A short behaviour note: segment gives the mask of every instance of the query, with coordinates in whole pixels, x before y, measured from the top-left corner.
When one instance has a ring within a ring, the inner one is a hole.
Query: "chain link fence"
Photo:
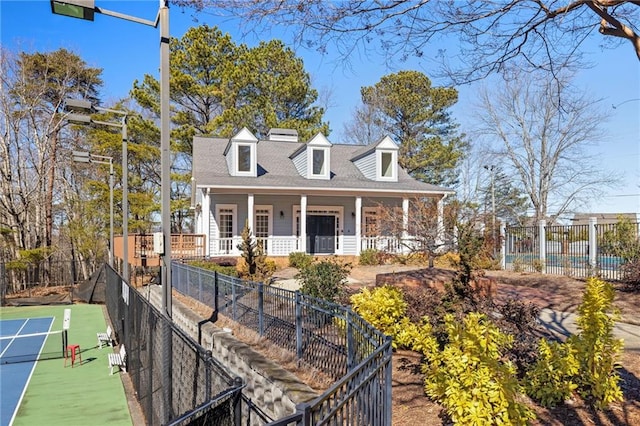
[[[242,383],[240,379],[232,377],[212,356],[146,300],[111,268],[105,265],[106,275],[107,311],[116,334],[117,343],[126,347],[126,368],[148,424],[195,425],[239,425]]]

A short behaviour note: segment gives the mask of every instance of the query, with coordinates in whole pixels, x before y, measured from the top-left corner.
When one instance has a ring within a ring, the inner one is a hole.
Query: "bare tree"
[[[497,163],[503,167],[503,171],[519,183],[519,188],[529,197],[536,220],[549,218],[554,219],[572,207],[577,207],[589,197],[597,196],[605,188],[617,182],[613,175],[604,171],[594,155],[588,148],[604,138],[601,125],[607,118],[606,113],[598,111],[597,101],[575,90],[567,79],[554,81],[529,73],[514,73],[502,86],[481,90],[477,117],[480,125],[478,131],[489,142],[486,148]]]
[[[422,56],[443,35],[455,35],[460,40],[459,51],[440,51],[440,58],[446,67],[449,58],[458,58],[462,66],[447,71],[456,83],[473,81],[502,70],[513,59],[521,59],[533,69],[544,69],[556,74],[561,68],[584,65],[582,44],[592,41],[591,34],[597,31],[609,40],[629,41],[636,55],[640,58],[640,37],[638,33],[638,19],[640,15],[640,2],[619,0],[506,0],[482,1],[404,1],[392,0],[335,2],[323,0],[173,0],[174,4],[212,13],[226,13],[240,18],[250,30],[258,32],[266,27],[295,28],[295,40],[302,45],[324,51],[329,42],[336,46],[342,57],[347,58],[357,50],[378,50],[390,57],[402,59],[412,56]]]
[[[377,142],[385,135],[385,131],[379,123],[382,123],[378,116],[381,114],[379,109],[370,104],[362,104],[353,109],[352,117],[350,121],[344,123],[343,128],[344,137],[347,142],[352,144],[365,145]]]
[[[57,111],[66,97],[81,94],[91,99],[96,99],[97,87],[101,85],[100,70],[88,67],[78,56],[62,49],[54,52],[28,54],[23,52],[16,54],[7,50],[2,50],[0,80],[0,114],[2,118],[0,125],[0,226],[12,239],[10,256],[15,259],[20,251],[45,256],[54,249],[55,214],[62,198],[58,179],[66,161],[69,148],[60,136],[64,120]]]

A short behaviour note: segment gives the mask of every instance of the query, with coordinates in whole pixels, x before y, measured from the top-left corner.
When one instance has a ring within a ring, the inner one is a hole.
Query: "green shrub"
[[[577,386],[574,379],[579,370],[579,364],[573,346],[569,344],[556,342],[548,342],[543,338],[539,345],[538,358],[532,369],[526,373],[525,382],[525,388],[528,395],[545,407],[553,407],[569,398]]]
[[[231,266],[222,266],[214,262],[208,261],[203,261],[190,261],[189,264],[190,265],[204,269],[217,272],[226,275],[234,277],[238,277],[239,273],[236,268],[237,267]]]
[[[604,408],[612,402],[622,400],[623,395],[619,385],[620,378],[616,370],[617,359],[622,348],[622,340],[613,338],[613,328],[619,313],[612,308],[614,296],[614,290],[612,285],[600,279],[593,277],[588,279],[583,299],[578,309],[577,325],[580,332],[567,340],[576,348],[576,356],[580,365],[577,381],[579,394],[584,398],[598,408]]]
[[[289,255],[289,266],[299,269],[303,269],[309,266],[313,263],[313,257],[303,252],[291,252]]]
[[[379,250],[374,249],[366,249],[361,251],[359,259],[359,265],[381,265],[380,261],[381,259]]]
[[[431,356],[439,350],[438,342],[433,336],[431,324],[428,317],[424,317],[419,325],[412,322],[408,317],[403,317],[400,321],[396,323],[392,329],[393,343],[394,347],[408,348],[414,351],[419,352],[427,357]]]
[[[468,425],[525,424],[534,417],[534,413],[525,405],[517,400],[523,390],[516,377],[516,369],[511,363],[502,361],[503,353],[512,343],[513,337],[503,333],[482,314],[470,313],[464,317],[463,323],[456,321],[454,315],[446,315],[445,324],[448,334],[448,342],[442,351],[427,354],[427,361],[423,366],[426,393],[444,406],[447,413],[455,423]]]
[[[369,323],[382,332],[388,335],[392,335],[393,328],[405,315],[407,305],[403,298],[403,294],[399,289],[389,285],[386,285],[370,290],[366,288],[362,289],[359,293],[352,295],[350,299],[353,310]]]
[[[294,277],[301,283],[300,291],[304,294],[333,302],[337,302],[344,295],[347,282],[347,278],[351,267],[349,263],[342,263],[334,259],[329,259],[314,263],[300,270]]]

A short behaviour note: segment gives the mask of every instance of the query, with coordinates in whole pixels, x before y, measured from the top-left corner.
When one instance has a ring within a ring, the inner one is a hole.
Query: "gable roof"
[[[398,166],[398,182],[373,181],[365,178],[352,161],[355,155],[362,152],[363,147],[359,145],[348,145],[332,144],[331,149],[331,176],[329,180],[319,180],[307,179],[299,175],[290,157],[301,148],[301,143],[269,140],[260,140],[257,145],[258,177],[239,177],[230,175],[224,155],[229,139],[195,136],[193,142],[193,173],[197,187],[205,187],[217,191],[246,193],[249,190],[257,192],[277,191],[297,194],[319,192],[328,190],[349,193],[387,194],[396,196],[400,194],[408,196],[453,194],[454,190],[418,181],[409,176],[407,172]]]

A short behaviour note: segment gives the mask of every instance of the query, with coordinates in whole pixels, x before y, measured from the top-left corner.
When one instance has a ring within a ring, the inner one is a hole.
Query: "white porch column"
[[[437,205],[437,220],[436,241],[436,245],[439,251],[442,248],[445,242],[444,213],[444,200],[448,194],[444,194],[443,197],[438,200]]]
[[[251,231],[251,234],[255,236],[254,223],[254,194],[247,194],[247,217],[248,225]],[[244,224],[241,224],[242,229],[244,229]]]
[[[307,250],[306,243],[306,236],[307,238],[306,229],[306,220],[307,200],[307,196],[303,194],[300,198],[300,250],[305,254]]]
[[[356,249],[356,255],[360,256],[361,248],[361,238],[362,240],[361,232],[362,210],[362,199],[359,195],[355,199],[355,227]]]
[[[541,271],[544,275],[546,272],[546,220],[539,220],[539,235],[538,239],[539,247],[539,257],[541,264],[542,269]]]
[[[409,212],[409,199],[405,197],[402,200],[402,236],[403,244],[401,244],[400,249],[402,253],[406,253],[408,250],[408,245],[407,247],[408,242]]]
[[[205,256],[211,256],[212,239],[210,222],[212,213],[211,210],[211,205],[210,194],[209,190],[205,188],[203,191],[201,211],[201,220],[202,226],[200,230],[205,236],[206,239],[205,244]]]

